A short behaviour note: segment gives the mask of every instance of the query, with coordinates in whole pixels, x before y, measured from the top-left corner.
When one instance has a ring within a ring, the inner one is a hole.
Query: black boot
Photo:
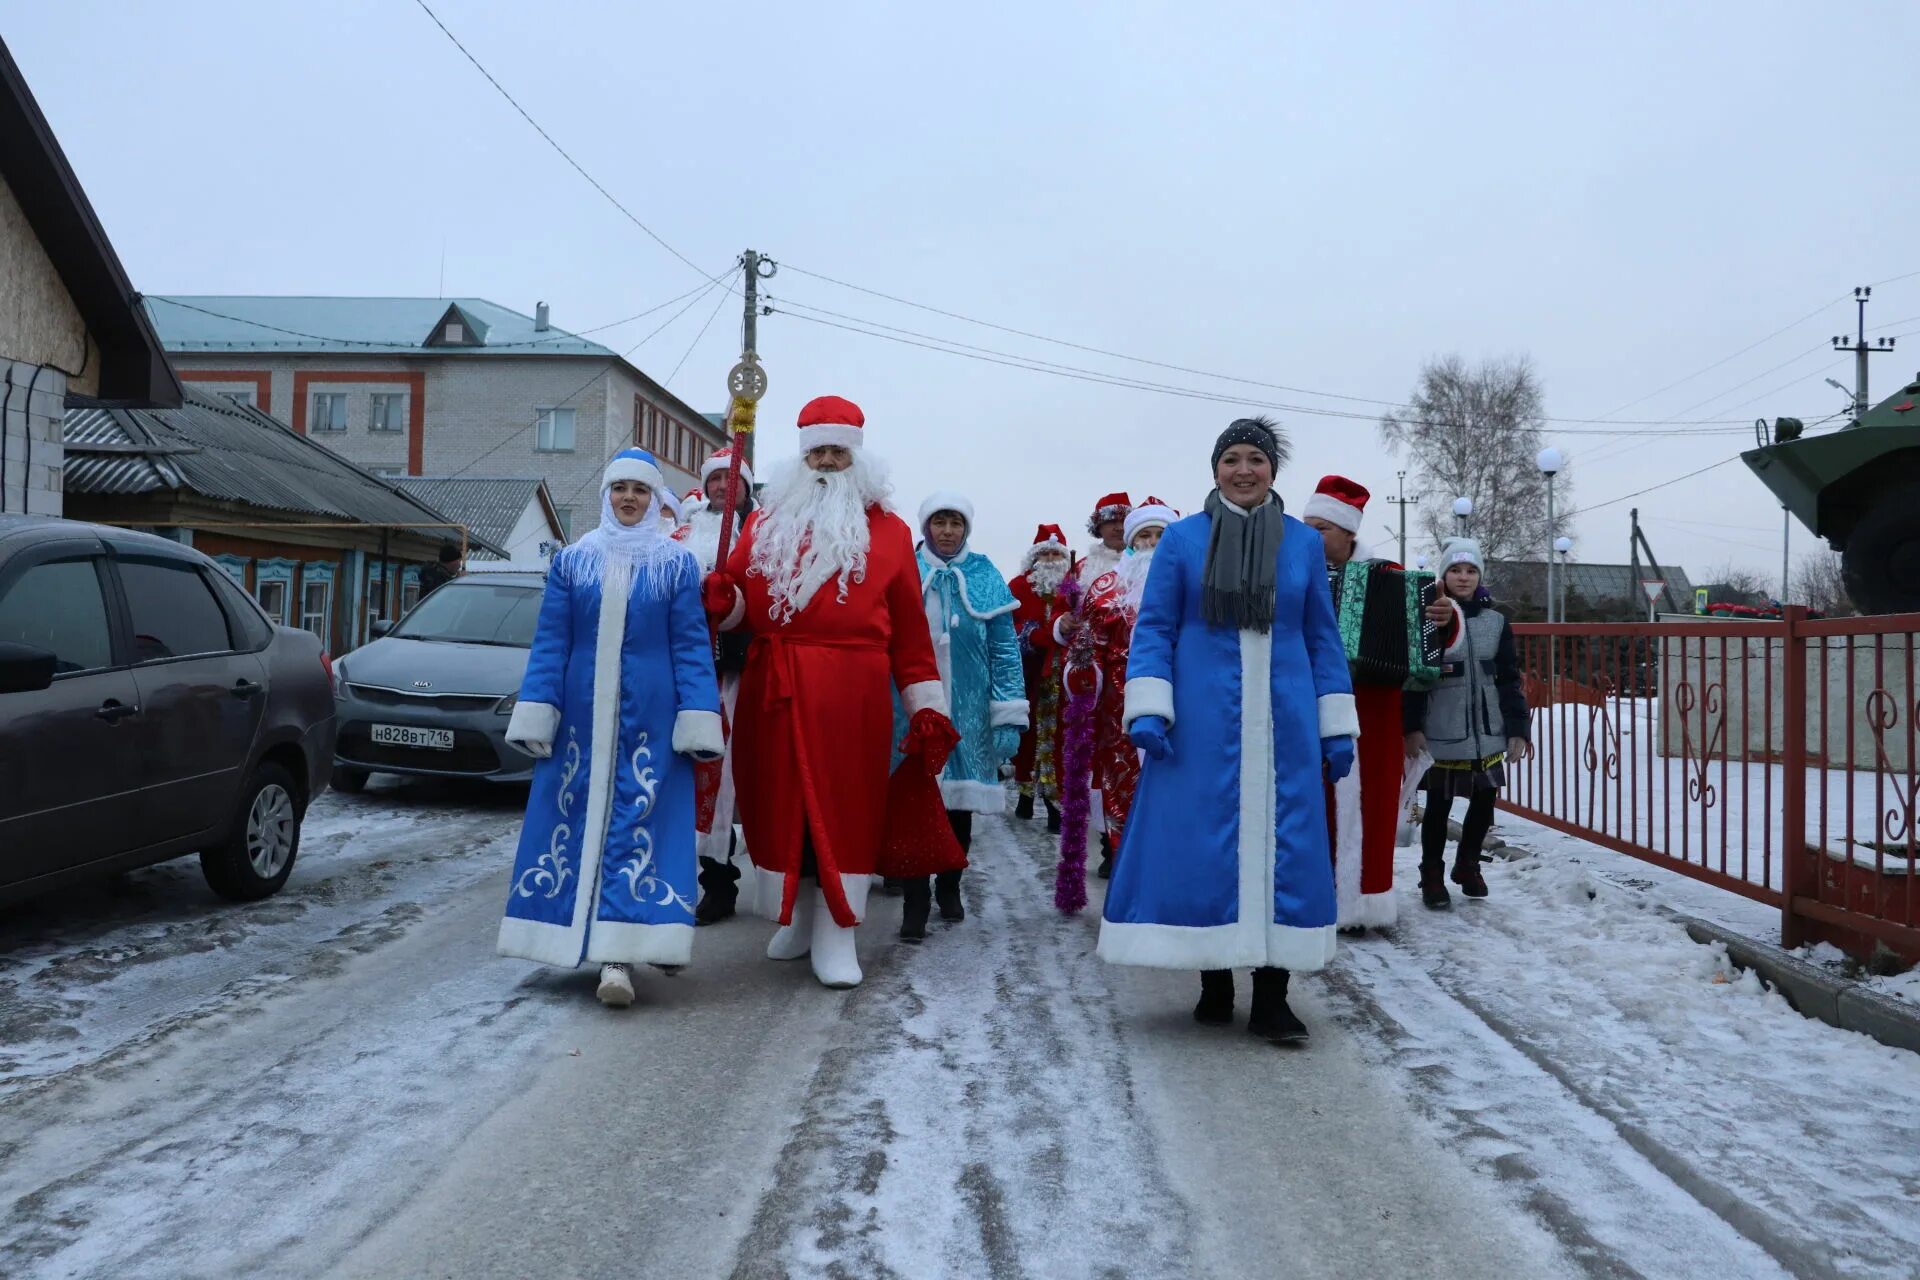
[[[1111,878],[1114,864],[1114,852],[1110,837],[1107,833],[1103,832],[1100,838],[1100,844],[1102,859],[1096,873],[1098,879],[1107,880]]]
[[[1300,1043],[1308,1038],[1308,1030],[1292,1011],[1287,1001],[1290,972],[1279,968],[1257,968],[1253,974],[1253,994],[1248,1026],[1248,1032],[1275,1044]]]
[[[1232,970],[1201,970],[1202,994],[1194,1010],[1194,1020],[1207,1025],[1227,1025],[1233,1021],[1234,987]]]
[[[1443,864],[1438,862],[1422,862],[1421,867],[1420,888],[1424,905],[1433,910],[1446,910],[1451,908],[1451,896],[1444,883]]]
[[[742,874],[739,868],[702,855],[699,860],[701,868],[697,881],[703,892],[695,912],[695,920],[697,927],[713,924],[735,915],[738,892],[738,882]]]
[[[1022,793],[1016,803],[1015,814],[1016,818],[1023,820],[1031,820],[1034,815],[1034,797],[1029,793]]]
[[[1481,858],[1463,853],[1457,857],[1450,879],[1460,886],[1464,895],[1474,899],[1485,899],[1488,895],[1488,888],[1480,868]]]
[[[927,937],[927,925],[931,907],[931,893],[926,877],[917,877],[904,882],[902,923],[899,937],[906,942],[918,944]]]
[[[1061,813],[1057,805],[1051,800],[1043,797],[1047,814],[1047,832],[1056,835],[1061,832]]]
[[[934,894],[942,920],[949,922],[965,921],[966,914],[960,892],[961,870],[939,872],[935,879]]]

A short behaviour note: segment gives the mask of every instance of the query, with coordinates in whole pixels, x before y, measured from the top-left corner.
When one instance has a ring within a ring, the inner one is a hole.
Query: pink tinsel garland
[[[1091,805],[1091,778],[1098,682],[1086,691],[1069,693],[1063,715],[1063,741],[1060,860],[1056,871],[1055,904],[1061,914],[1076,914],[1087,905],[1086,878],[1086,847]],[[1071,641],[1063,674],[1080,666],[1091,667],[1093,658],[1090,635],[1082,624]],[[1072,579],[1061,587],[1073,606],[1076,619],[1084,625],[1085,592],[1080,584]]]

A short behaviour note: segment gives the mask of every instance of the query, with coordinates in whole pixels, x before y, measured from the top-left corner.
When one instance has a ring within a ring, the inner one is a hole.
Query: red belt
[[[887,651],[886,643],[868,639],[813,637],[801,638],[774,633],[754,636],[753,648],[764,648],[772,660],[768,691],[772,702],[778,703],[792,700],[797,682],[792,669],[792,650],[797,647],[831,649]]]

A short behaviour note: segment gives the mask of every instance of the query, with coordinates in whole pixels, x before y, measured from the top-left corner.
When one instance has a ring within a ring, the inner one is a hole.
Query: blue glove
[[[1171,749],[1167,736],[1169,726],[1166,718],[1155,715],[1147,715],[1134,719],[1129,730],[1129,736],[1132,742],[1154,760],[1165,760],[1170,754]]]
[[[1323,760],[1329,780],[1335,782],[1342,780],[1351,772],[1355,762],[1355,743],[1351,736],[1324,737],[1321,742]]]
[[[1022,730],[1016,726],[1002,725],[992,727],[992,752],[996,763],[1002,763],[1011,759],[1017,754]]]

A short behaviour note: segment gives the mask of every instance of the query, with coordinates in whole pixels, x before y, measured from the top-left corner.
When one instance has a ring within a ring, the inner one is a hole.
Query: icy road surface
[[[824,991],[806,969],[760,958],[770,926],[743,918],[700,933],[694,966],[675,979],[644,971],[639,1004],[618,1014],[593,1002],[591,975],[538,970],[491,954],[521,795],[411,786],[316,805],[294,877],[278,899],[237,910],[213,902],[186,861],[0,913],[0,1276],[777,1277],[1912,1276],[1920,1240],[1920,1059],[1800,1018],[1684,934],[1570,843],[1489,871],[1494,898],[1434,917],[1403,889],[1403,927],[1353,943],[1329,974],[1295,980],[1312,1045],[1289,1052],[1192,1023],[1193,976],[1107,969],[1092,956],[1095,918],[1062,920],[1051,911],[1051,855],[1041,826],[983,819],[966,888],[971,919],[910,948],[893,940],[899,900],[878,897],[861,945],[869,983],[851,994]]]

